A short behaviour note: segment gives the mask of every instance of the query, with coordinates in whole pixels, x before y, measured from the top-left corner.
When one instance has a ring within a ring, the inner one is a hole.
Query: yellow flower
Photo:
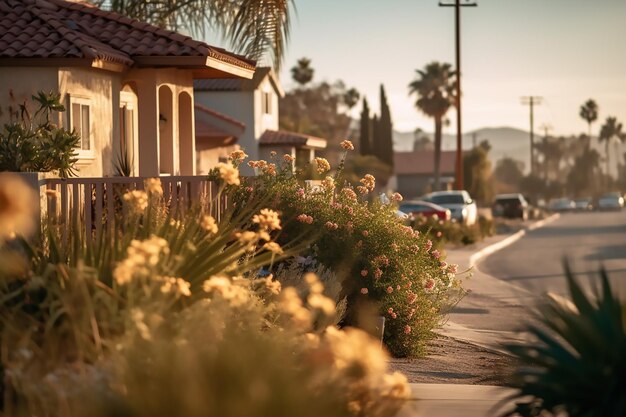
[[[321,174],[328,171],[332,168],[331,167],[327,159],[319,157],[316,157],[314,160],[317,166],[317,172]]]
[[[326,190],[330,190],[334,189],[335,185],[335,181],[333,177],[329,176],[328,176],[323,180],[322,181],[322,185]]]
[[[162,181],[158,178],[149,178],[144,181],[144,187],[148,194],[153,195],[159,196],[159,197],[163,195],[163,190],[161,182]]]
[[[335,314],[335,310],[336,306],[334,301],[327,297],[321,294],[313,293],[308,296],[307,301],[310,307],[314,309],[320,310],[325,316],[332,316]]]
[[[215,218],[209,215],[205,215],[202,220],[201,225],[201,227],[207,231],[212,234],[217,234],[218,232],[218,227]]]
[[[278,243],[274,242],[268,242],[263,245],[263,248],[275,254],[276,254],[280,255],[284,253],[281,247]]]
[[[292,163],[295,159],[294,157],[289,154],[285,154],[283,157],[283,160],[287,163]]]
[[[240,185],[239,173],[238,169],[229,164],[223,163],[218,163],[216,166],[220,174],[220,176],[227,184],[232,185]]]
[[[182,295],[187,297],[191,296],[190,283],[181,278],[167,277],[163,277],[163,282],[160,289],[163,294],[172,293],[172,292],[178,296]]]
[[[227,277],[219,276],[215,276],[203,282],[203,291],[213,296],[217,295],[225,300],[233,307],[238,307],[244,305],[249,302],[251,298],[251,294],[248,288],[237,284]],[[241,281],[248,282],[247,280],[243,280]]]
[[[148,206],[149,201],[148,196],[146,192],[141,190],[132,190],[124,194],[123,198],[134,213],[140,213],[144,211]]]
[[[259,214],[253,216],[252,222],[258,224],[263,229],[270,230],[280,230],[281,228],[279,215],[277,212],[270,209],[262,209]]]
[[[346,187],[341,190],[341,194],[346,198],[353,201],[357,200],[357,196],[353,189]]]
[[[0,241],[7,238],[11,238],[16,235],[26,235],[34,231],[36,224],[37,216],[39,216],[37,200],[37,194],[19,175],[11,173],[0,173]]]
[[[354,146],[352,142],[348,140],[345,140],[340,143],[341,147],[346,150],[354,150]]]
[[[403,196],[400,193],[396,192],[392,194],[391,199],[392,201],[401,202],[403,200]]]

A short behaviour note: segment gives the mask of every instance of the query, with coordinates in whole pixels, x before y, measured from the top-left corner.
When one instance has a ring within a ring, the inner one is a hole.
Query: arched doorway
[[[182,175],[195,175],[195,141],[193,135],[193,107],[192,98],[190,94],[186,92],[180,92],[178,99],[179,133],[179,160],[180,171]]]
[[[158,98],[159,102],[158,106],[159,112],[159,174],[174,175],[174,129],[173,94],[172,90],[166,85],[162,85],[159,89]]]

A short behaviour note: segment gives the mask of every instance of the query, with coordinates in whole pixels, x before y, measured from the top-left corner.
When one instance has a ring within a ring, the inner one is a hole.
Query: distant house
[[[229,155],[234,150],[239,149],[238,140],[245,130],[245,125],[238,121],[214,110],[205,107],[196,103],[195,108],[196,167],[196,173],[201,175],[206,174],[219,162],[226,162]]]
[[[302,163],[311,160],[315,155],[315,151],[326,148],[326,140],[303,134],[279,130],[279,99],[284,96],[284,92],[276,76],[270,67],[261,67],[256,69],[253,78],[249,80],[239,79],[229,79],[197,80],[194,83],[195,102],[205,107],[219,112],[245,124],[245,131],[239,137],[238,144],[249,156],[251,160],[262,159],[267,159],[271,150],[280,153],[289,153]],[[251,174],[244,168],[244,173]]]
[[[75,129],[81,136],[78,170],[80,176],[108,176],[114,173],[115,159],[122,154],[127,154],[133,161],[133,175],[149,176],[166,175],[194,175],[196,170],[193,79],[253,78],[254,62],[186,36],[99,9],[85,2],[58,0],[0,0],[0,103],[8,103],[9,97],[14,97],[15,104],[20,104],[40,90],[60,92],[66,111],[55,122],[70,129]],[[228,134],[231,127],[220,126],[219,116],[213,115],[206,122]],[[216,133],[203,131],[202,146],[208,146]],[[0,115],[0,123],[6,122],[8,115]]]
[[[421,151],[403,152],[394,152],[394,167],[395,189],[408,199],[418,197],[426,193],[431,191],[434,183],[434,151],[426,150]],[[442,151],[440,163],[440,180],[442,189],[450,189],[454,182],[456,153],[455,151]]]

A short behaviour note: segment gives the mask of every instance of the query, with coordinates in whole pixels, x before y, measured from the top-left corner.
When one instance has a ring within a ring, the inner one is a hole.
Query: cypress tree
[[[376,145],[378,157],[388,165],[393,166],[393,128],[391,118],[390,110],[383,85],[381,83],[380,90],[380,117],[379,121],[378,134],[376,138],[377,143]]]
[[[372,154],[372,145],[371,147],[372,139],[371,122],[370,120],[368,103],[366,97],[363,100],[363,108],[361,113],[360,126],[360,151],[361,155],[368,155]]]
[[[382,160],[380,152],[381,151],[380,146],[380,122],[378,117],[375,113],[371,120],[372,125],[371,146],[371,154]]]

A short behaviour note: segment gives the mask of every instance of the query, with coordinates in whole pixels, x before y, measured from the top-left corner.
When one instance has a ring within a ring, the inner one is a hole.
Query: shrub
[[[424,234],[430,235],[435,245],[438,249],[442,249],[447,245],[469,245],[480,241],[487,237],[495,235],[495,226],[494,221],[483,216],[479,216],[477,222],[470,226],[454,221],[447,221],[433,217],[425,217],[418,214],[411,222],[412,227]]]
[[[432,331],[440,324],[443,315],[462,293],[456,274],[456,265],[448,265],[439,251],[431,250],[432,244],[428,236],[415,231],[397,218],[394,205],[381,203],[378,199],[368,201],[375,186],[375,178],[367,174],[361,181],[361,185],[355,188],[343,182],[341,168],[332,176],[328,175],[330,167],[325,160],[314,160],[313,167],[317,172],[326,176],[319,186],[307,186],[300,180],[298,172],[294,173],[291,156],[285,155],[283,163],[276,159],[269,161],[248,161],[257,171],[259,177],[246,179],[235,192],[235,201],[242,206],[260,199],[268,199],[281,214],[284,221],[283,233],[279,239],[306,234],[314,238],[314,242],[301,256],[310,257],[335,273],[342,285],[342,295],[348,302],[344,325],[359,325],[358,315],[360,310],[370,304],[374,305],[380,315],[386,317],[385,344],[395,356],[409,356],[423,353],[426,342],[433,337]],[[235,167],[244,158],[234,158]]]
[[[80,138],[74,131],[71,132],[57,126],[51,121],[51,114],[65,111],[64,107],[60,102],[60,93],[51,93],[39,92],[32,100],[39,106],[32,117],[25,103],[20,106],[19,110],[10,109],[11,117],[14,121],[5,125],[0,133],[0,171],[25,172],[57,172],[62,177],[75,175],[74,166],[77,161],[77,155],[76,150],[79,144]]]
[[[54,228],[48,230],[48,237],[38,249],[26,248],[33,258],[14,270],[1,269],[0,306],[0,342],[5,385],[3,415],[90,416],[95,417],[173,415],[184,417],[203,415],[256,416],[393,416],[410,393],[402,374],[388,374],[386,357],[379,344],[360,330],[338,331],[332,324],[337,316],[334,302],[323,295],[325,289],[315,276],[305,276],[305,285],[283,289],[273,277],[255,278],[260,266],[270,269],[273,261],[292,254],[289,243],[279,247],[273,239],[281,226],[277,213],[254,206],[234,207],[220,224],[193,211],[183,216],[170,215],[161,201],[158,181],[147,182],[147,193],[134,191],[125,194],[126,210],[115,240],[74,236],[69,253],[55,249],[59,245]],[[14,249],[0,247],[3,261],[8,253],[19,256]]]
[[[604,269],[600,271],[601,289],[596,289],[594,298],[586,295],[567,267],[566,275],[571,301],[557,296],[550,297],[538,313],[539,325],[529,326],[529,331],[536,341],[528,344],[508,346],[509,351],[519,360],[520,366],[514,375],[513,386],[520,390],[514,397],[517,401],[515,409],[506,415],[517,413],[522,416],[557,415],[564,412],[571,417],[593,416],[614,417],[626,415],[626,325],[626,303],[616,298]]]

